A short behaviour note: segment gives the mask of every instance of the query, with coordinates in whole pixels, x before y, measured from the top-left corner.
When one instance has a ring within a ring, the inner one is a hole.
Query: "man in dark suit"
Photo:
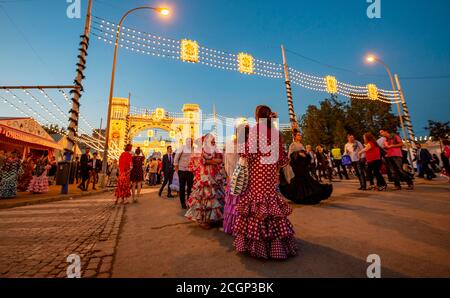
[[[82,181],[80,185],[78,186],[82,191],[86,191],[87,190],[86,181],[88,181],[90,172],[90,168],[89,164],[90,158],[90,148],[85,148],[85,153],[81,155],[80,162],[80,174]]]
[[[102,162],[99,158],[98,160],[98,153],[96,152],[93,153],[93,157],[90,161],[91,166],[90,175],[89,181],[92,179],[93,187],[93,188],[91,189],[96,190],[95,186],[98,181],[98,173],[100,173],[102,169]],[[90,182],[88,182],[88,186],[90,183]]]
[[[171,146],[167,146],[167,154],[164,155],[162,161],[162,171],[164,175],[164,180],[162,185],[159,191],[159,196],[161,196],[164,188],[167,184],[168,190],[168,198],[172,198],[173,197],[171,193],[170,184],[172,184],[172,182],[174,171],[174,158]]]
[[[430,180],[435,177],[436,177],[430,167],[430,164],[432,157],[430,153],[427,149],[421,147],[421,144],[417,144],[416,159],[416,160],[420,167],[419,176],[419,177],[424,178],[425,174],[426,175],[428,180]]]

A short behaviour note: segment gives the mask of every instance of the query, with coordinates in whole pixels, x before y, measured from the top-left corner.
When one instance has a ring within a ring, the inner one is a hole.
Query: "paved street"
[[[65,259],[71,254],[78,254],[81,259],[82,277],[109,277],[111,270],[115,245],[123,212],[123,207],[113,208],[113,195],[108,193],[100,195],[50,203],[0,210],[0,277],[66,277],[66,271],[69,264]]]
[[[294,224],[300,255],[286,261],[261,261],[236,253],[232,248],[232,238],[217,229],[206,231],[186,221],[183,217],[177,199],[170,201],[157,197],[156,193],[146,196],[139,205],[132,205],[127,208],[113,267],[113,277],[366,277],[366,257],[371,254],[377,254],[381,257],[382,269],[382,277],[426,276],[450,276],[450,185],[443,180],[431,182],[432,185],[423,185],[423,180],[419,180],[416,191],[386,192],[358,192],[356,181],[335,183],[335,190],[332,200],[317,206],[294,206],[294,213],[290,218]]]
[[[379,254],[382,264],[382,277],[450,277],[450,185],[442,180],[430,182],[419,181],[415,191],[388,192],[384,193],[356,191],[356,181],[334,183],[335,191],[332,199],[318,206],[294,206],[294,213],[290,218],[294,225],[299,249],[299,255],[286,261],[261,261],[235,252],[232,248],[232,238],[218,229],[204,230],[185,220],[177,198],[170,200],[158,197],[155,189],[145,189],[139,203],[115,208],[112,194],[108,193],[62,201],[0,210],[0,277],[65,277],[68,264],[66,260],[67,256],[74,253],[81,257],[82,277],[329,277],[364,277],[368,265],[365,260],[369,254]]]

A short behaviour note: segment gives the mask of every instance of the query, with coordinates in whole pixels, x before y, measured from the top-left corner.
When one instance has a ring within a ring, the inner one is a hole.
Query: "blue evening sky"
[[[381,65],[365,65],[363,58],[367,52],[377,53],[401,77],[448,76],[440,79],[404,79],[402,83],[417,135],[425,135],[424,127],[429,119],[445,121],[449,119],[450,76],[450,0],[382,0],[382,19],[372,20],[366,16],[367,0],[303,0],[279,1],[257,0],[169,0],[143,1],[139,0],[94,0],[94,15],[117,22],[126,10],[140,5],[167,6],[173,10],[169,19],[143,10],[130,16],[124,25],[175,39],[188,38],[197,40],[202,45],[232,53],[247,52],[258,58],[281,63],[280,43],[288,49],[323,63],[319,64],[287,52],[289,65],[304,72],[320,76],[335,75],[338,80],[357,85],[375,83],[381,88],[390,89],[389,82]],[[181,111],[182,103],[198,103],[206,113],[210,113],[214,103],[218,114],[229,116],[251,116],[256,105],[267,104],[280,113],[281,122],[288,122],[286,98],[283,81],[238,73],[138,54],[119,50],[115,95],[126,97],[130,91],[133,106],[153,108],[160,106],[175,112]],[[74,74],[79,37],[83,29],[85,19],[70,19],[66,17],[67,0],[0,0],[0,26],[2,35],[0,46],[0,85],[53,84],[71,84]],[[105,118],[113,51],[112,47],[92,37],[86,73],[85,93],[82,99],[82,114],[97,127],[101,117]],[[324,93],[311,92],[295,86],[293,90],[296,113],[302,114],[308,105],[317,103],[328,95]],[[1,116],[19,115],[2,103]],[[327,67],[325,64],[347,69],[353,72]],[[82,8],[85,13],[87,0],[82,0]],[[4,9],[13,20],[8,19]]]

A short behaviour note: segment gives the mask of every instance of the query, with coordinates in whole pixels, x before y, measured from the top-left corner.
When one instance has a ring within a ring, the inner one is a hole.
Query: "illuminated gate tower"
[[[198,138],[199,134],[200,108],[197,104],[183,104],[182,113],[175,113],[167,112],[162,108],[157,108],[153,110],[130,107],[130,103],[128,98],[113,98],[112,103],[112,112],[110,136],[110,149],[119,151],[117,155],[122,151],[126,144],[130,142],[143,131],[147,130],[147,136],[149,140],[139,143],[133,143],[133,147],[140,146],[146,156],[151,150],[158,152],[165,153],[167,145],[171,145],[175,148],[182,144],[187,137]],[[170,141],[165,141],[151,140],[154,128],[163,130],[168,132]]]

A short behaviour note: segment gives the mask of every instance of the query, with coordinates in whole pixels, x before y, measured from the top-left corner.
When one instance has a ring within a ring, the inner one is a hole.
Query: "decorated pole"
[[[70,91],[72,104],[71,110],[68,112],[70,113],[68,129],[68,139],[67,146],[65,149],[65,153],[66,161],[71,161],[72,157],[73,151],[76,145],[75,140],[77,134],[78,128],[78,122],[80,105],[79,101],[82,95],[83,90],[82,82],[85,77],[83,73],[86,67],[86,58],[88,54],[87,52],[89,45],[89,38],[91,23],[91,15],[93,0],[89,0],[86,15],[85,25],[84,30],[84,34],[80,36],[81,40],[80,44],[77,67],[76,71],[77,75],[74,81],[75,87]],[[68,194],[68,184],[64,184],[66,185],[62,185],[61,192],[63,194]]]
[[[288,65],[287,65],[285,52],[284,47],[285,46],[281,45],[284,72],[285,80],[285,84],[287,96],[289,113],[289,116],[292,130],[298,128],[298,124],[293,104],[292,92],[291,83],[289,77]]]
[[[408,107],[407,107],[403,91],[401,87],[399,79],[397,74],[394,75],[397,87],[397,88],[399,92],[402,103],[403,110],[404,114],[404,118],[407,130],[408,130],[409,138],[411,144],[415,144],[415,136],[409,114]]]

